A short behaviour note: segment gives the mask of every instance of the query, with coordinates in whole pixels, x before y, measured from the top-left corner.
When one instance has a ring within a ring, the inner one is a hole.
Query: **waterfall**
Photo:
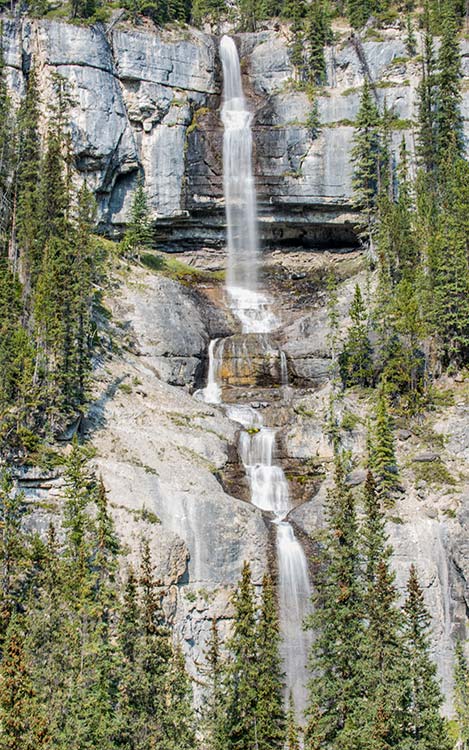
[[[228,267],[227,274],[227,292],[231,307],[241,322],[244,332],[269,332],[276,326],[275,316],[270,312],[268,299],[258,290],[259,266],[259,243],[257,221],[256,196],[252,164],[252,114],[247,108],[242,86],[239,56],[233,39],[225,35],[220,41],[220,54],[223,71],[223,104],[221,114],[224,127],[223,150],[223,177],[227,230]]]
[[[282,641],[281,651],[286,679],[286,696],[292,693],[300,722],[306,705],[307,667],[311,637],[303,631],[303,623],[310,606],[311,594],[306,557],[290,523],[286,519],[292,507],[287,477],[275,458],[277,436],[275,429],[265,426],[260,411],[247,404],[234,403],[224,405],[227,415],[243,427],[239,440],[239,453],[249,483],[251,502],[262,511],[269,513],[276,528],[276,546],[278,570],[278,595]],[[220,46],[224,80],[224,95],[222,113],[224,128],[223,154],[228,256],[227,295],[230,306],[240,321],[245,334],[268,333],[279,326],[270,308],[270,301],[258,288],[260,263],[256,213],[256,198],[252,167],[252,116],[247,108],[242,87],[240,64],[236,46],[231,38],[223,36]],[[210,341],[207,386],[198,395],[208,403],[223,404],[220,384],[225,343],[228,339]],[[252,346],[238,336],[227,345],[226,354],[230,351],[239,383],[245,370],[251,372],[250,360]],[[279,351],[280,382],[284,390],[288,389],[288,363],[284,351]],[[257,341],[262,351],[267,350],[262,336]]]
[[[248,407],[243,409],[237,406],[230,409],[230,416],[241,423],[246,429],[240,433],[239,451],[250,486],[251,502],[262,510],[271,512],[275,515],[278,574],[278,593],[282,639],[281,654],[285,670],[287,694],[292,695],[300,720],[306,705],[308,676],[307,663],[312,640],[310,632],[303,630],[303,624],[311,606],[311,589],[306,557],[302,546],[296,538],[291,524],[285,519],[292,508],[287,480],[281,466],[275,464],[276,431],[263,426],[259,427],[262,418]]]
[[[217,347],[220,340],[218,339],[212,339],[210,342],[208,352],[208,367],[207,384],[201,393],[203,399],[206,403],[217,404],[221,403],[221,388],[218,382],[218,377],[219,368],[221,364],[223,355],[224,341],[222,340],[217,353]]]
[[[311,631],[304,631],[302,626],[306,617],[310,612],[311,590],[307,562],[302,546],[295,537],[292,526],[288,522],[282,521],[277,526],[278,588],[281,632],[283,637],[280,648],[287,679],[287,690],[292,695],[298,715],[302,715],[307,702],[308,658],[312,642]]]

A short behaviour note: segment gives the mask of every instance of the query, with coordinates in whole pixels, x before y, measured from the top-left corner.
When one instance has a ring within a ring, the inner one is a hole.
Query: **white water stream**
[[[306,557],[290,523],[285,519],[292,508],[288,483],[282,468],[275,460],[276,442],[276,431],[264,425],[259,411],[242,404],[228,405],[224,406],[228,416],[245,427],[240,435],[239,452],[250,486],[251,502],[263,511],[270,513],[277,532],[276,541],[278,572],[278,591],[282,639],[281,651],[286,678],[286,692],[292,695],[300,718],[306,703],[307,665],[311,636],[303,631],[303,623],[310,606],[311,593]],[[257,226],[255,189],[252,168],[252,151],[251,114],[247,108],[242,88],[240,65],[236,46],[231,38],[224,36],[221,41],[220,48],[224,80],[224,101],[222,109],[224,128],[223,154],[228,256],[227,293],[229,304],[241,323],[243,333],[269,333],[279,324],[272,312],[268,298],[259,291],[258,284],[260,259]],[[223,360],[224,340],[215,339],[210,342],[207,384],[201,394],[206,403],[223,404],[220,373]],[[280,352],[280,380],[284,389],[288,389],[288,368],[285,353]],[[237,345],[237,358],[241,361],[249,356],[244,342]]]

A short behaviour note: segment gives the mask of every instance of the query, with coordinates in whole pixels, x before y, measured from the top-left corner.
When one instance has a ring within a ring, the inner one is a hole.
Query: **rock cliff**
[[[16,98],[24,89],[24,75],[33,62],[40,73],[41,105],[46,118],[52,72],[57,71],[69,81],[73,104],[70,115],[77,172],[97,192],[102,228],[119,230],[126,221],[130,198],[139,169],[144,171],[158,240],[174,250],[219,246],[223,241],[223,226],[220,103],[220,69],[217,38],[189,28],[158,31],[151,27],[126,25],[83,27],[55,21],[6,18],[3,24],[5,57]],[[310,124],[312,105],[307,93],[298,86],[288,52],[287,28],[237,36],[250,104],[254,114],[255,165],[263,234],[272,244],[336,247],[356,245],[351,202],[350,146],[365,73],[373,80],[375,97],[389,108],[393,117],[393,139],[397,144],[403,136],[413,149],[411,128],[416,116],[416,88],[420,74],[418,58],[409,59],[398,30],[389,29],[381,34],[381,40],[357,41],[347,29],[336,29],[336,43],[328,49],[328,84],[317,94],[320,133],[313,137]],[[469,73],[469,41],[463,42],[464,71]],[[469,93],[465,92],[462,112],[469,118]]]
[[[98,450],[96,460],[109,491],[116,522],[130,559],[137,554],[141,533],[149,537],[160,575],[171,588],[166,607],[183,639],[192,669],[200,659],[213,615],[228,628],[231,611],[228,597],[245,558],[251,560],[257,582],[270,558],[270,521],[248,502],[236,448],[238,426],[218,406],[207,406],[193,394],[204,382],[208,341],[235,332],[237,327],[224,306],[219,283],[207,272],[181,280],[138,266],[113,269],[114,286],[105,300],[112,317],[102,332],[103,356],[97,364],[94,400],[84,428]],[[246,89],[254,113],[255,165],[262,233],[265,241],[266,280],[281,322],[276,341],[286,355],[292,389],[262,388],[279,383],[279,356],[253,341],[252,370],[240,372],[235,349],[224,360],[226,385],[238,384],[281,436],[279,455],[298,504],[290,516],[301,538],[320,527],[332,453],[325,428],[329,394],[325,275],[333,265],[340,277],[339,300],[342,327],[348,325],[347,312],[356,280],[364,282],[363,263],[356,242],[351,194],[350,146],[366,63],[378,99],[392,109],[395,143],[404,137],[411,148],[419,65],[408,58],[397,31],[383,31],[383,39],[355,43],[344,29],[328,52],[328,83],[318,98],[321,129],[314,138],[309,122],[312,105],[306,93],[298,88],[288,54],[287,30],[239,35]],[[139,169],[144,170],[159,248],[186,253],[189,263],[212,271],[224,265],[219,63],[216,38],[191,29],[152,30],[118,24],[108,31],[102,26],[88,28],[47,20],[5,20],[3,26],[5,56],[16,101],[24,90],[25,73],[33,62],[39,73],[42,109],[46,118],[53,71],[68,78],[74,102],[70,114],[77,179],[86,179],[97,195],[102,230],[118,234],[124,226]],[[465,382],[446,382],[454,394],[422,423],[398,431],[398,454],[403,490],[388,521],[398,585],[402,591],[411,560],[417,563],[433,618],[435,656],[450,706],[452,652],[456,634],[463,634],[469,603],[469,391]],[[342,435],[355,463],[349,482],[359,488],[364,479],[365,427],[372,405],[368,396],[351,392],[342,403]],[[37,506],[34,523],[44,529],[60,495],[60,474],[33,470],[23,476],[22,484]],[[469,75],[469,43],[465,41],[463,65]],[[469,93],[462,104],[469,118]]]

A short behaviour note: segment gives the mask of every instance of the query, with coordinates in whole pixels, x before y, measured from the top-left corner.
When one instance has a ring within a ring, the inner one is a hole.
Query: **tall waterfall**
[[[269,515],[276,528],[276,542],[280,620],[283,639],[281,650],[286,678],[286,692],[293,695],[300,721],[306,704],[307,666],[310,636],[303,631],[304,619],[309,610],[311,594],[306,556],[287,517],[292,507],[288,482],[283,469],[275,459],[277,441],[276,430],[265,425],[259,410],[237,400],[224,406],[227,415],[242,426],[239,443],[239,452],[250,487],[251,502]],[[279,326],[271,310],[269,300],[259,289],[259,273],[260,261],[256,211],[256,199],[252,165],[252,116],[247,108],[242,87],[240,64],[236,46],[231,38],[223,36],[220,47],[224,79],[224,97],[222,111],[224,127],[223,159],[224,165],[224,189],[226,209],[228,258],[227,291],[228,302],[241,323],[244,334],[266,334]],[[200,395],[208,403],[223,404],[223,358],[226,339],[210,341],[207,384]],[[229,345],[236,350],[236,360],[245,364],[250,357],[245,337],[236,336]],[[288,365],[285,353],[280,351],[280,383],[284,397],[288,389]]]
[[[275,328],[275,318],[270,311],[267,298],[259,292],[259,246],[255,186],[252,165],[252,114],[247,108],[242,86],[239,56],[233,39],[225,35],[220,41],[220,54],[223,71],[223,103],[221,115],[224,126],[223,153],[224,190],[227,229],[228,268],[227,273],[227,291],[231,306],[241,322],[244,332],[267,332]]]

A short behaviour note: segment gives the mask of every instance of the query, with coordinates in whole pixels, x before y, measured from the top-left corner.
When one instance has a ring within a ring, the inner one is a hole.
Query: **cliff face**
[[[47,115],[51,74],[56,70],[69,81],[74,104],[70,113],[77,171],[97,193],[103,227],[120,227],[125,220],[139,167],[143,167],[159,240],[178,250],[204,246],[217,246],[223,242],[221,135],[219,115],[220,95],[220,69],[216,38],[192,29],[158,31],[117,25],[107,31],[104,26],[88,28],[53,21],[5,20],[3,28],[5,54],[13,89],[22,92],[25,72],[33,61],[39,70],[43,111]],[[328,49],[328,84],[317,97],[321,130],[313,139],[308,122],[313,107],[306,93],[298,89],[288,53],[288,31],[266,31],[238,36],[247,91],[254,114],[255,161],[260,211],[266,240],[304,245],[349,246],[356,242],[352,228],[350,148],[365,67],[375,84],[375,95],[382,105],[385,100],[395,119],[394,142],[404,137],[410,148],[414,147],[409,128],[416,117],[416,88],[421,71],[417,59],[409,60],[398,31],[387,30],[380,41],[351,41],[346,30],[338,33],[338,42]],[[463,68],[469,73],[469,41],[464,41]],[[464,93],[463,112],[469,118],[469,92]]]
[[[213,615],[228,627],[231,611],[228,597],[245,558],[251,560],[258,583],[270,556],[269,522],[249,503],[236,447],[238,426],[219,409],[200,402],[191,394],[204,380],[208,341],[236,330],[216,282],[201,276],[188,285],[138,267],[118,270],[107,303],[114,321],[102,336],[109,337],[108,355],[97,366],[94,400],[85,426],[97,449],[97,461],[109,492],[117,527],[132,556],[136,556],[142,532],[149,538],[160,576],[171,586],[167,607],[184,642],[190,665],[199,662]],[[321,132],[313,139],[308,123],[312,105],[306,93],[297,88],[288,56],[286,32],[265,31],[238,36],[247,92],[254,114],[255,162],[262,233],[272,248],[265,254],[267,283],[281,321],[277,342],[286,353],[293,389],[286,403],[246,376],[246,393],[281,437],[279,454],[298,506],[290,516],[300,537],[322,525],[331,454],[325,427],[329,395],[326,302],[321,281],[333,265],[343,280],[340,289],[341,329],[348,324],[347,312],[356,280],[365,282],[359,253],[322,252],[354,248],[351,197],[350,149],[365,60],[378,98],[394,111],[394,143],[404,137],[413,149],[410,127],[415,116],[419,62],[408,59],[397,32],[390,30],[379,40],[357,45],[346,36],[328,51],[328,82],[318,99]],[[159,32],[116,25],[113,29],[79,27],[53,21],[3,21],[5,54],[15,99],[23,93],[25,73],[33,60],[39,74],[42,109],[46,115],[54,70],[70,80],[72,97],[71,122],[78,179],[85,177],[98,198],[102,227],[118,233],[125,222],[138,171],[143,166],[159,247],[186,252],[191,263],[213,269],[224,264],[219,64],[216,38],[190,29]],[[454,638],[462,633],[469,604],[469,393],[464,383],[447,382],[455,394],[454,404],[435,411],[423,425],[398,432],[398,453],[403,489],[389,522],[397,582],[403,591],[410,562],[416,561],[433,617],[435,655],[449,700]],[[349,482],[359,487],[364,478],[365,424],[373,405],[366,399],[350,393],[343,402],[343,438],[356,463]],[[31,472],[22,481],[29,497],[38,502],[35,525],[46,529],[54,499],[60,494],[60,474]],[[465,42],[463,64],[469,75],[469,42]],[[469,117],[469,92],[465,92],[462,111]]]

